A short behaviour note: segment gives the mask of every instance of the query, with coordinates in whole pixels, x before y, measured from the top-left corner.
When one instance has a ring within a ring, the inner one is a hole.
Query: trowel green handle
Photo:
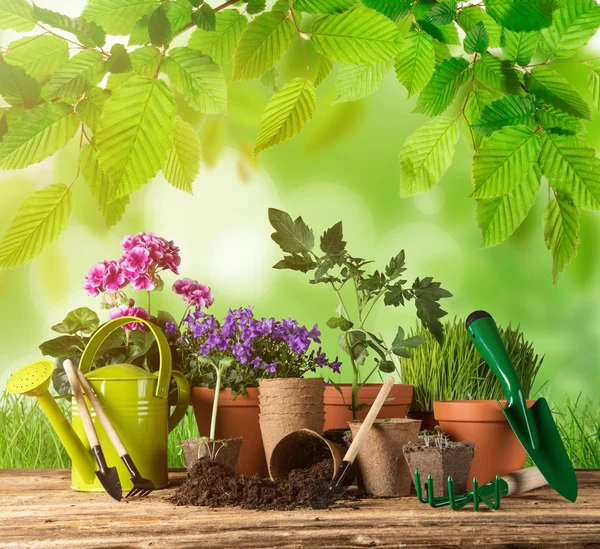
[[[496,376],[502,386],[507,399],[507,409],[517,416],[523,431],[528,433],[531,443],[534,448],[538,447],[539,438],[537,430],[530,419],[525,396],[513,364],[509,356],[496,325],[490,314],[484,311],[475,311],[469,315],[466,321],[466,328],[470,338],[479,352]]]

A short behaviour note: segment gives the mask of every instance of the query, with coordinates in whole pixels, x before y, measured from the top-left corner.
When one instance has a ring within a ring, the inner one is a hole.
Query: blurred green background
[[[552,285],[550,273],[551,259],[543,242],[541,220],[546,191],[542,191],[527,221],[508,242],[490,250],[479,250],[480,237],[474,216],[474,203],[470,198],[470,153],[461,142],[451,168],[437,188],[413,199],[399,199],[399,151],[405,139],[426,120],[412,112],[415,103],[390,73],[382,88],[365,101],[332,105],[335,98],[334,75],[319,88],[316,114],[300,136],[263,154],[256,165],[251,158],[252,144],[269,92],[258,83],[238,83],[229,88],[229,117],[205,119],[190,111],[188,120],[199,128],[203,144],[203,166],[192,197],[172,188],[160,176],[134,195],[123,221],[108,232],[82,179],[74,187],[76,206],[72,221],[64,235],[31,264],[0,273],[0,387],[14,369],[41,356],[36,346],[52,335],[49,326],[61,320],[66,312],[80,305],[95,308],[105,320],[107,311],[100,311],[98,299],[87,297],[82,288],[84,275],[95,261],[120,257],[119,241],[125,234],[150,230],[179,244],[183,259],[180,273],[212,286],[216,301],[212,311],[221,316],[230,307],[254,305],[258,316],[293,317],[306,324],[320,323],[325,348],[331,356],[338,353],[336,336],[324,323],[335,312],[336,301],[329,288],[309,285],[304,274],[271,269],[281,254],[270,238],[267,207],[276,207],[302,217],[318,234],[341,219],[350,252],[383,263],[403,248],[407,251],[408,277],[433,276],[455,295],[442,303],[449,314],[463,317],[475,309],[488,309],[500,324],[520,323],[525,335],[546,358],[536,385],[556,399],[566,395],[596,396],[600,387],[599,350],[600,308],[598,244],[599,216],[583,212],[580,251],[557,288]],[[0,234],[6,230],[19,204],[34,190],[53,183],[72,181],[77,171],[78,143],[74,139],[67,149],[40,164],[19,172],[0,172]],[[380,309],[371,316],[375,329],[392,338],[399,323],[408,329],[416,322],[413,307]],[[183,303],[168,290],[176,277],[167,275],[165,291],[153,298],[153,313],[160,306],[177,316],[183,313]],[[84,4],[83,0],[38,0],[37,5],[78,16]],[[283,60],[282,82],[303,69],[299,50],[292,48]],[[562,66],[589,100],[585,79],[588,71],[578,66]],[[594,147],[600,146],[598,115],[589,126],[589,139]],[[0,38],[4,47],[18,35],[6,31]],[[341,380],[350,380],[347,369]]]

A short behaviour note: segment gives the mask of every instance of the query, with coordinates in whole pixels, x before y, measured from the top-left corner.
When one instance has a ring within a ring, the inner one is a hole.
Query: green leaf
[[[558,285],[560,275],[576,254],[579,241],[579,210],[567,196],[558,195],[549,202],[544,212],[543,218],[544,240],[552,255],[552,275],[554,284]]]
[[[260,13],[265,10],[266,6],[266,0],[246,0],[246,10],[248,14],[253,15]],[[289,2],[286,0],[278,0],[284,3],[289,6]],[[279,9],[274,6],[273,7],[274,10]]]
[[[41,89],[40,84],[25,72],[21,67],[9,65],[0,56],[0,94],[7,103],[14,106],[21,106],[30,109],[39,101]]]
[[[332,255],[340,255],[345,249],[346,243],[343,239],[343,226],[341,221],[325,231],[320,240],[320,248],[325,254]]]
[[[35,4],[32,9],[33,17],[40,22],[70,33],[74,35],[81,44],[91,48],[104,46],[106,39],[106,32],[99,26],[92,22],[87,21],[81,18],[72,18],[60,13],[38,7]]]
[[[382,85],[386,75],[391,67],[391,60],[376,63],[363,65],[342,65],[337,72],[336,85],[337,95],[334,104],[346,101],[354,101],[362,99],[372,94]]]
[[[292,254],[290,255],[284,256],[284,259],[275,264],[272,268],[279,269],[287,269],[306,273],[314,269],[317,265],[311,258],[304,255],[296,254]]]
[[[201,29],[196,29],[191,36],[188,45],[188,47],[198,50],[209,56],[217,63],[221,66],[226,65],[233,57],[235,50],[244,30],[248,23],[246,17],[238,11],[232,9],[216,13],[216,30],[211,32],[204,31]]]
[[[12,268],[27,262],[40,255],[44,248],[57,239],[67,226],[73,207],[73,198],[70,188],[62,184],[54,184],[34,193],[22,203],[4,236],[0,242],[0,269]],[[4,144],[4,140],[0,145]]]
[[[242,35],[234,56],[233,81],[242,80],[250,80],[259,77],[274,66],[288,48],[296,34],[294,23],[282,12],[268,12],[258,16],[249,24]]]
[[[540,185],[540,177],[539,168],[534,164],[527,176],[507,194],[500,197],[477,201],[476,216],[478,225],[482,234],[482,248],[494,247],[510,237],[526,218],[533,204]]]
[[[539,135],[532,129],[522,125],[516,126],[507,126],[497,131],[483,144],[473,162],[473,180],[475,189],[471,196],[478,199],[495,198],[507,194],[526,177],[532,166],[537,160],[541,145]]]
[[[486,53],[474,63],[474,73],[476,78],[485,85],[493,90],[501,91],[506,94],[519,94],[522,90],[518,74],[509,61],[500,59],[490,53]]]
[[[104,106],[96,135],[96,143],[100,164],[113,183],[114,189],[111,199],[121,198],[142,187],[160,170],[172,145],[175,122],[175,103],[171,92],[163,81],[145,77],[135,76],[116,89]]]
[[[588,87],[591,94],[593,103],[596,109],[600,110],[600,70],[596,69],[591,71],[588,77]]]
[[[446,110],[456,97],[460,87],[468,81],[470,77],[470,66],[468,61],[464,58],[459,58],[453,57],[444,61],[436,67],[433,75],[431,79],[420,94],[415,111],[416,112],[430,116],[436,116],[441,114]]]
[[[408,98],[421,91],[430,80],[434,70],[435,64],[435,56],[433,39],[427,34],[423,32],[415,32],[406,36],[403,47],[396,56],[395,65],[396,75],[399,81],[408,90]]]
[[[35,26],[35,20],[32,14],[30,5],[24,0],[0,0],[0,29],[6,30],[11,29],[18,32],[26,32],[32,30]]]
[[[167,16],[166,5],[168,4],[161,4],[149,14],[148,21],[148,34],[151,44],[155,46],[168,46],[174,37],[174,34]]]
[[[195,25],[199,28],[205,31],[211,32],[216,30],[216,16],[215,12],[211,6],[205,3],[203,3],[192,15],[192,20]]]
[[[453,119],[440,117],[429,121],[423,126],[415,131],[406,141],[401,149],[400,156],[402,174],[401,197],[412,196],[426,191],[438,183],[451,164],[459,134],[458,128]]]
[[[542,138],[542,147],[539,157],[540,167],[554,189],[564,194],[568,194],[575,205],[581,208],[587,209],[600,210],[600,181],[598,177],[600,170],[600,161],[596,156],[594,151],[581,137],[548,133]]]
[[[510,96],[510,95],[494,101],[485,108],[480,118],[473,126],[477,131],[484,135],[488,136],[506,126],[510,126],[523,125],[533,129],[537,128],[537,123],[534,117],[536,110],[533,99],[529,96]]]
[[[486,52],[489,46],[489,36],[483,22],[478,22],[466,35],[464,41],[464,49],[466,53],[472,54],[477,52],[483,54]]]
[[[308,78],[312,81],[315,87],[318,87],[327,77],[332,71],[334,67],[334,63],[327,58],[319,54],[316,54],[310,64],[310,69]]]
[[[347,319],[343,317],[332,317],[326,323],[328,327],[334,329],[339,327],[343,331],[347,331],[353,327],[353,323]]]
[[[113,185],[109,178],[101,167],[98,158],[98,152],[90,145],[85,145],[81,150],[79,161],[81,172],[92,195],[98,204],[101,213],[108,229],[117,224],[122,218],[126,208],[129,203],[129,197],[123,197],[117,200],[111,201],[111,197]]]
[[[254,153],[256,156],[259,152],[278,144],[298,134],[311,118],[316,104],[316,90],[313,83],[309,80],[296,78],[285,85],[268,100],[259,127]]]
[[[390,59],[396,55],[401,48],[402,40],[399,30],[391,20],[380,13],[360,5],[343,13],[336,15],[329,15],[316,20],[312,29],[311,41],[318,52],[341,63],[354,64],[374,63]]]
[[[398,278],[406,271],[405,262],[405,251],[401,250],[397,255],[392,257],[389,262],[385,269],[385,273],[390,281],[394,280]]]
[[[537,66],[530,72],[525,72],[525,84],[529,91],[548,104],[577,117],[591,120],[591,111],[589,106],[582,98],[572,85],[561,75],[549,67],[543,66]]]
[[[409,15],[412,0],[362,0],[362,2],[365,6],[383,14],[393,21],[398,21]]]
[[[274,67],[268,71],[260,77],[260,82],[270,93],[274,93],[279,91],[280,87],[277,82],[279,75],[278,68]]]
[[[50,98],[77,98],[81,96],[86,86],[94,86],[101,81],[105,73],[104,63],[102,55],[99,51],[90,49],[81,51],[60,66],[51,78],[48,84],[48,91]]]
[[[84,98],[77,104],[76,110],[82,122],[92,130],[95,132],[97,128],[101,113],[106,102],[111,97],[111,91],[97,87],[93,87],[87,90],[86,90]]]
[[[172,0],[165,4],[166,14],[172,31],[175,36],[180,33],[192,23],[192,15],[193,5],[187,0]]]
[[[199,172],[200,166],[200,140],[194,128],[188,123],[184,121],[181,117],[177,116],[176,121],[173,145],[162,168],[166,180],[175,187],[191,194],[193,189],[193,184]]]
[[[159,49],[151,46],[143,46],[145,47],[138,48],[130,52],[130,59],[132,66],[132,72],[138,75],[153,76],[158,71],[161,61],[162,55]]]
[[[350,8],[356,4],[358,0],[294,0],[294,9],[307,13],[314,14],[331,14],[340,13]]]
[[[300,216],[295,221],[285,212],[273,208],[269,208],[268,213],[270,223],[276,232],[272,233],[271,237],[280,247],[285,252],[293,254],[311,252],[315,244],[313,231],[306,225]]]
[[[441,287],[440,282],[434,282],[430,276],[422,279],[417,278],[413,284],[413,288],[415,295],[415,304],[417,311],[417,316],[423,324],[431,333],[441,345],[444,339],[443,327],[439,319],[448,314],[440,308],[439,299],[452,297],[451,293]]]
[[[77,114],[73,112],[72,106],[62,103],[46,103],[37,106],[25,113],[21,119],[10,128],[0,143],[0,169],[9,170],[20,169],[39,162],[50,156],[67,144],[74,135],[78,127],[79,121]]]
[[[477,6],[470,6],[460,10],[457,20],[460,27],[467,33],[471,31],[478,23],[482,22],[488,34],[489,42],[489,46],[493,48],[500,46],[501,38],[503,30],[483,9]]]
[[[52,330],[56,332],[73,335],[79,332],[86,334],[91,334],[97,330],[100,322],[98,315],[93,311],[86,307],[82,307],[73,310],[66,315],[62,322],[51,327]]]
[[[128,51],[121,43],[115,43],[110,50],[110,56],[106,62],[106,71],[117,74],[118,74],[132,71],[132,66]]]
[[[136,21],[156,8],[157,4],[156,0],[88,0],[82,14],[83,18],[88,21],[92,21],[103,27],[109,34],[116,35],[128,35]]]
[[[395,369],[395,365],[392,361],[386,360],[381,360],[377,363],[380,371],[384,373],[394,373],[396,368]]]
[[[457,2],[453,0],[441,0],[432,7],[427,14],[427,19],[435,25],[439,25],[441,26],[453,23],[457,15]]]
[[[35,37],[26,37],[10,43],[4,57],[7,63],[13,65],[22,67],[28,75],[34,78],[44,84],[56,70],[60,66],[69,59],[69,54],[68,45],[66,41],[60,38],[49,35],[39,35]]]
[[[558,7],[558,0],[486,0],[486,11],[496,22],[506,29],[518,32],[525,32],[539,30],[548,27],[552,22],[552,11]]]
[[[146,14],[135,23],[131,30],[128,42],[128,46],[137,45],[148,45],[151,41],[149,31],[149,24],[150,14]]]
[[[456,45],[460,44],[460,40],[457,28],[454,24],[442,25],[441,26],[435,25],[427,20],[418,19],[417,23],[421,28],[425,32],[441,43],[448,45]]]
[[[596,33],[600,25],[600,9],[595,0],[564,0],[560,8],[553,13],[553,24],[542,32],[542,48],[548,54],[552,54],[558,58],[570,57],[581,50]]]
[[[81,355],[83,344],[76,336],[64,335],[45,342],[38,347],[44,356],[50,356],[54,358],[70,358],[74,356]]]
[[[536,120],[541,127],[552,133],[575,134],[585,133],[586,129],[582,120],[572,116],[552,106],[545,106],[536,110]]]
[[[205,114],[225,114],[227,110],[227,87],[223,73],[217,64],[213,63],[210,58],[191,48],[183,47],[170,50],[168,56],[163,63],[162,69],[169,77],[171,81],[182,94],[187,103],[193,108]]]
[[[505,29],[502,35],[502,46],[505,59],[522,66],[527,65],[537,50],[540,32],[525,32],[523,33],[515,32]]]
[[[486,90],[479,90],[471,92],[465,105],[464,114],[465,125],[463,133],[472,148],[476,149],[480,147],[483,141],[483,137],[480,133],[473,131],[480,119],[482,114],[486,108],[493,100],[491,93]]]

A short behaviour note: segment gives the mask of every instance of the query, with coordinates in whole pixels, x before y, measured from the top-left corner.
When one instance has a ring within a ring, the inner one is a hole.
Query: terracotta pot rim
[[[257,387],[250,387],[246,388],[248,395],[241,395],[234,396],[230,388],[221,389],[219,397],[219,406],[236,407],[253,407],[258,406],[259,399]],[[214,390],[207,387],[196,387],[191,388],[190,403],[193,407],[195,402],[203,400],[200,395],[214,395]]]
[[[405,418],[389,418],[389,421],[381,422],[377,422],[373,424],[373,427],[382,427],[404,425],[408,425],[416,423],[421,423],[421,420],[417,419]],[[347,422],[350,427],[351,426],[361,425],[364,420],[352,420]],[[388,419],[387,417],[383,419]]]
[[[389,398],[393,398],[394,400],[384,403],[384,406],[404,406],[412,403],[413,387],[410,385],[398,383],[392,386],[389,394]],[[359,400],[368,401],[367,404],[371,404],[381,389],[382,384],[367,384],[360,389],[358,394]],[[326,405],[335,406],[344,406],[344,399],[333,386],[326,386],[325,391],[324,400]],[[351,384],[341,384],[340,387],[345,396],[346,404],[351,397]]]
[[[504,414],[496,400],[462,400],[458,401],[438,401],[434,402],[434,416],[436,420],[447,422],[468,422],[472,423],[487,422],[507,422]],[[532,407],[536,400],[527,400],[527,407]],[[502,407],[506,408],[507,404],[507,400],[500,400]]]

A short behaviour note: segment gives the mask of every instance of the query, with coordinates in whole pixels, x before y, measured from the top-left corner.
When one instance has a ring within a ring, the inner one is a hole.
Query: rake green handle
[[[526,396],[523,391],[515,369],[500,335],[496,324],[490,314],[484,311],[475,311],[469,315],[466,321],[466,328],[470,338],[479,352],[496,376],[502,386],[507,399],[507,408],[517,415],[523,431],[527,432],[532,446],[537,449],[539,441],[539,435],[536,428],[530,418],[527,407]]]

